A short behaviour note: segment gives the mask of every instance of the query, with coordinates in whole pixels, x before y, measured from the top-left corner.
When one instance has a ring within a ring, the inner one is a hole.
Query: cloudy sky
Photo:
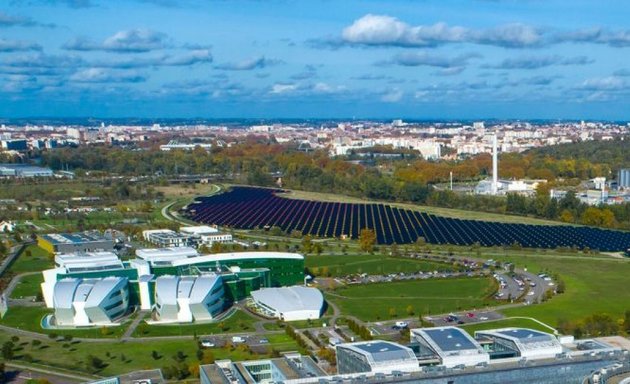
[[[220,117],[389,118],[537,118],[630,119],[630,5],[627,1],[541,0],[117,0],[1,0],[0,5],[0,117]]]

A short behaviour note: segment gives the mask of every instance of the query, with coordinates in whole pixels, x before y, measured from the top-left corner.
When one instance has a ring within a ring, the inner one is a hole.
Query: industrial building
[[[337,344],[336,349],[337,369],[339,374],[361,373],[365,372],[389,374],[396,372],[417,372],[421,370],[417,359],[412,349],[393,342],[376,340],[377,341],[369,341],[341,344]]]
[[[54,315],[51,323],[57,326],[69,326],[73,327],[97,325],[110,325],[123,316],[127,311],[129,304],[128,282],[126,278],[114,277],[107,277],[100,279],[85,279],[67,278],[57,281],[54,285],[52,296],[52,302],[46,301],[47,306],[54,309]]]
[[[304,356],[298,353],[292,352],[286,352],[281,357],[272,359],[241,362],[233,362],[229,360],[218,360],[213,364],[200,366],[200,378],[202,384],[230,384],[253,383],[288,383],[306,378],[315,378],[326,376],[326,373],[308,356]]]
[[[67,271],[73,273],[85,271],[101,271],[121,269],[125,267],[122,262],[115,253],[107,251],[100,251],[98,252],[81,252],[57,254],[54,259],[56,267],[63,268]]]
[[[494,343],[493,350],[500,352],[508,351],[513,352],[514,356],[531,359],[554,358],[559,354],[563,353],[563,347],[555,336],[535,330],[518,328],[506,328],[487,331],[479,331],[475,333],[475,338],[480,339],[484,338],[490,340]]]
[[[618,171],[617,184],[618,188],[630,188],[630,168],[624,168],[626,169],[621,169]]]
[[[462,329],[450,326],[432,328],[412,329],[410,333],[411,343],[415,342],[418,349],[418,355],[424,359],[437,358],[442,366],[446,367],[465,366],[473,366],[481,364],[488,364],[490,360],[488,352],[483,349],[478,342]]]
[[[430,365],[418,366],[419,360],[405,347],[391,342],[375,341],[358,343],[375,347],[366,347],[355,352],[348,344],[337,345],[338,369],[337,374],[328,374],[321,371],[310,358],[294,353],[284,354],[281,358],[241,362],[234,362],[227,360],[217,361],[213,364],[200,366],[201,384],[328,384],[351,383],[377,384],[386,383],[431,384],[502,384],[506,383],[549,384],[582,383],[596,372],[601,375],[602,370],[611,366],[630,365],[627,351],[587,339],[586,344],[578,342],[565,348],[565,353],[554,358],[526,360],[521,358],[503,358],[491,361],[490,364],[480,364],[473,366],[462,366],[446,367],[442,365]],[[379,360],[382,356],[383,362],[372,365],[363,359],[374,359]],[[346,370],[355,371],[350,373],[342,373]]]
[[[0,164],[0,177],[15,178],[23,178],[46,177],[53,177],[53,173],[52,169],[34,166],[27,164]]]
[[[37,240],[37,245],[52,254],[60,253],[90,252],[92,251],[112,251],[115,245],[114,241],[106,238],[96,232],[86,232],[82,233],[74,233],[48,234],[38,235]]]
[[[293,321],[315,319],[319,319],[324,309],[324,299],[322,294],[318,289],[301,286],[289,286],[291,287],[265,288],[251,292],[251,296],[255,306],[259,312],[266,316],[277,318],[284,321]]]
[[[159,247],[186,247],[195,245],[194,237],[190,235],[181,234],[169,229],[156,229],[154,230],[145,230],[142,232],[144,240]]]
[[[154,248],[138,249],[134,252],[138,258],[147,261],[151,266],[170,265],[176,260],[190,258],[199,256],[199,253],[193,247],[171,247],[169,248]]]
[[[56,256],[56,267],[42,272],[45,281],[41,284],[43,297],[49,308],[55,308],[54,295],[56,284],[65,279],[93,280],[108,277],[124,278],[129,284],[129,304],[145,310],[156,309],[156,321],[195,321],[211,319],[234,302],[243,300],[262,288],[289,286],[304,283],[304,256],[295,253],[255,252],[229,253],[187,257],[195,250],[175,248],[179,252],[169,253],[164,250],[157,250],[153,253],[145,251],[142,257],[127,261],[121,261],[112,253],[102,252],[62,254]],[[208,292],[202,291],[208,287]]]
[[[212,273],[212,275],[190,276],[162,276],[157,278],[155,284],[155,299],[156,319],[160,322],[187,322],[211,320],[223,311],[225,303],[224,296],[224,289],[221,276]]]

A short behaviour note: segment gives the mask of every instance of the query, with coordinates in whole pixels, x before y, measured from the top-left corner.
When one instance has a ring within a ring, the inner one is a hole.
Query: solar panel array
[[[295,231],[319,237],[339,237],[343,235],[357,239],[362,228],[374,229],[378,244],[400,244],[413,243],[421,236],[427,243],[438,244],[470,245],[477,243],[483,246],[497,246],[517,244],[523,247],[542,248],[575,247],[606,251],[624,251],[630,248],[630,233],[618,231],[587,227],[518,224],[449,218],[383,204],[368,204],[325,202],[284,198],[276,195],[280,190],[251,187],[233,187],[230,191],[209,197],[203,197],[188,206],[187,217],[197,222],[241,229],[267,228],[276,226],[288,233]]]

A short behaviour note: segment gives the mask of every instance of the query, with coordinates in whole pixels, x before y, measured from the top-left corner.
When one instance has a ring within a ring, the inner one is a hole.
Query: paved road
[[[94,378],[78,374],[55,371],[41,367],[33,367],[12,362],[6,362],[6,370],[8,378],[7,383],[17,383],[21,384],[26,382],[31,379],[45,379],[54,384],[62,384],[85,383],[83,382],[94,380]]]

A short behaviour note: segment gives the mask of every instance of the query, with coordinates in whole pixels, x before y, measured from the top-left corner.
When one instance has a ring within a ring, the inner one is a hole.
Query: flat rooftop
[[[105,238],[101,235],[96,233],[62,233],[58,234],[44,234],[39,236],[54,245],[63,244],[77,244],[93,242],[112,241]]]
[[[365,342],[338,345],[341,348],[349,346],[364,352],[372,356],[372,359],[376,362],[382,362],[400,360],[409,359],[412,354],[409,349],[398,344],[385,341],[373,341]]]
[[[423,330],[437,345],[443,352],[478,349],[477,345],[471,341],[469,336],[464,331],[454,327],[444,327],[446,328],[426,329]]]

